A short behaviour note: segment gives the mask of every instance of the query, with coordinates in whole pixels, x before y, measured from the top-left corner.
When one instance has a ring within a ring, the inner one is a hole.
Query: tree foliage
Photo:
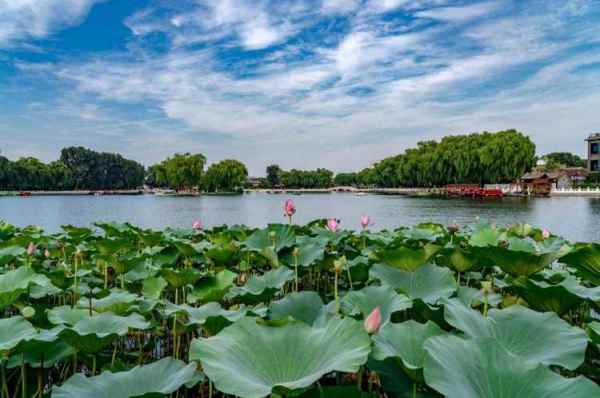
[[[332,186],[333,178],[333,172],[323,168],[319,168],[315,170],[300,170],[294,169],[282,172],[281,177],[281,184],[286,188],[306,188],[310,189],[327,188]]]
[[[33,157],[25,157],[13,162],[4,157],[0,157],[0,190],[58,190],[81,189],[91,190],[102,189],[132,189],[142,186],[144,179],[144,166],[134,161],[126,159],[117,154],[96,152],[82,147],[71,147],[62,150],[60,160],[51,162],[47,164]]]
[[[535,146],[531,140],[521,133],[514,130],[508,130],[495,133],[488,132],[444,137],[440,142],[434,141],[419,142],[416,148],[407,149],[404,153],[384,159],[370,168],[365,169],[358,174],[358,183],[365,186],[374,185],[385,187],[409,186],[414,187],[430,187],[458,183],[504,183],[514,181],[535,165]]]
[[[150,167],[146,180],[149,185],[160,187],[166,187],[178,190],[185,190],[201,186],[206,158],[203,154],[194,154],[186,153],[184,154],[176,154],[160,163]]]
[[[355,173],[339,173],[335,175],[334,180],[334,185],[339,186],[353,186],[357,184],[358,178],[357,174]]]
[[[567,152],[552,152],[541,157],[548,163],[545,164],[554,164],[558,166],[569,167],[587,167],[587,160],[583,159],[577,155]]]
[[[279,165],[273,164],[266,167],[267,182],[270,187],[276,187],[280,185],[281,183],[281,177],[282,171]]]
[[[232,192],[240,190],[245,186],[248,176],[248,172],[246,166],[239,161],[231,159],[227,159],[213,164],[207,170],[203,180],[203,188],[209,192]]]

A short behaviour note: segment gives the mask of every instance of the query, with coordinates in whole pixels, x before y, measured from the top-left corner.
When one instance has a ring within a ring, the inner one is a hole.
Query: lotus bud
[[[22,307],[20,311],[22,316],[27,319],[30,319],[34,317],[36,312],[34,308],[30,306]]]
[[[197,231],[199,231],[203,229],[203,226],[200,220],[196,220],[192,225],[192,228]]]
[[[33,256],[35,253],[36,249],[36,245],[32,242],[30,242],[27,248],[27,253],[29,256]]]
[[[460,227],[459,226],[456,222],[454,222],[447,227],[448,231],[452,234],[454,234],[459,231]]]
[[[376,307],[365,320],[364,323],[365,330],[370,334],[373,334],[377,332],[381,326],[382,320],[380,309],[379,307]]]
[[[346,265],[346,260],[345,256],[343,256],[338,259],[334,260],[334,269],[335,271],[338,275],[342,273],[345,263]]]
[[[543,229],[542,232],[542,238],[544,239],[548,239],[551,235],[550,231],[546,229]]]
[[[339,224],[338,220],[333,218],[327,220],[326,228],[330,231],[333,232],[337,232]]]
[[[369,226],[371,225],[371,220],[369,216],[367,215],[362,215],[360,218],[360,223],[362,228],[365,229]]]
[[[482,290],[484,294],[489,294],[493,293],[493,289],[492,282],[490,281],[482,281],[481,284]]]
[[[300,251],[298,247],[294,247],[294,250],[293,248],[292,254],[294,257],[298,257],[300,255]]]
[[[45,249],[44,254],[44,255],[46,258],[50,258],[51,256],[51,254],[49,250],[47,249]]]
[[[291,218],[296,212],[295,204],[292,199],[287,199],[284,204],[284,216]]]

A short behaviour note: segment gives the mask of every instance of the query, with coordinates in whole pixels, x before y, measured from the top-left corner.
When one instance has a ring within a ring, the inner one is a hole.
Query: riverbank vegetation
[[[528,137],[514,129],[492,133],[487,132],[465,135],[446,136],[439,141],[424,141],[396,156],[383,159],[372,166],[356,172],[334,174],[331,170],[320,168],[313,170],[284,170],[275,163],[266,167],[266,176],[253,185],[262,188],[328,188],[332,186],[385,187],[437,187],[459,183],[512,183],[536,165],[535,146]],[[207,157],[202,154],[177,154],[144,170],[142,165],[115,154],[99,153],[83,148],[67,148],[62,151],[60,161],[45,164],[34,158],[25,158],[12,162],[0,156],[0,190],[130,189],[141,187],[144,183],[151,187],[188,191],[194,190],[212,192],[238,191],[248,184],[248,173],[245,165],[237,160],[226,160],[207,166]],[[583,159],[568,153],[551,153],[543,157],[549,165],[562,165],[574,167],[582,164]]]
[[[62,150],[59,160],[46,164],[32,157],[22,158],[13,162],[4,157],[0,156],[0,190],[10,191],[15,190],[107,190],[130,189],[138,188],[143,184],[145,176],[145,170],[142,165],[134,161],[126,159],[117,154],[97,152],[80,147],[70,147]]]
[[[126,224],[100,223],[93,229],[66,226],[60,234],[48,235],[33,227],[21,229],[0,223],[0,397],[123,398],[134,396],[213,397],[294,397],[397,398],[401,397],[510,398],[599,397],[600,327],[598,316],[600,297],[600,244],[590,243],[573,244],[527,224],[502,228],[482,222],[466,227],[425,224],[390,231],[370,232],[371,219],[365,216],[356,221],[364,228],[360,233],[341,230],[339,220],[318,220],[307,225],[277,224],[259,230],[238,226],[202,230],[198,221],[188,230],[151,231]],[[284,209],[292,222],[296,209],[288,200]]]

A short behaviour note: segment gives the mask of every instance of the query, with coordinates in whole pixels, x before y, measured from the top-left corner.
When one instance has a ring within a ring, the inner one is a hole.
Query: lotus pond
[[[77,398],[176,397],[375,397],[533,398],[600,397],[600,243],[575,244],[528,225],[500,227],[482,222],[464,227],[424,224],[395,230],[350,232],[319,220],[306,225],[274,224],[260,230],[237,226],[181,230],[150,231],[127,224],[100,223],[93,229],[64,226],[61,233],[47,234],[34,227],[22,229],[0,223],[0,398],[27,397]]]

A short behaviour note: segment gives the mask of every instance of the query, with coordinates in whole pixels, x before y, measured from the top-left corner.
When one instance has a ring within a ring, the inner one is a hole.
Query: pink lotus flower
[[[36,251],[36,247],[34,243],[32,242],[30,242],[27,248],[27,254],[30,256],[34,255],[35,251]]]
[[[45,249],[44,254],[45,257],[47,258],[51,257],[51,254],[49,250],[47,249]]]
[[[333,218],[327,220],[326,228],[330,231],[333,232],[337,232],[339,225],[338,220]]]
[[[202,230],[203,228],[201,221],[197,220],[199,221],[195,221],[192,225],[192,228],[197,231]]]
[[[284,204],[284,214],[285,216],[290,218],[296,213],[296,209],[295,204],[292,199],[287,199]]]
[[[372,225],[372,223],[370,217],[367,215],[362,215],[360,218],[360,223],[363,229],[365,229],[371,225]]]
[[[543,229],[542,232],[542,238],[544,239],[548,239],[551,235],[550,231],[546,230],[548,229]]]
[[[364,323],[365,330],[370,334],[373,334],[377,332],[381,326],[382,320],[380,309],[379,307],[376,307],[365,320]]]

